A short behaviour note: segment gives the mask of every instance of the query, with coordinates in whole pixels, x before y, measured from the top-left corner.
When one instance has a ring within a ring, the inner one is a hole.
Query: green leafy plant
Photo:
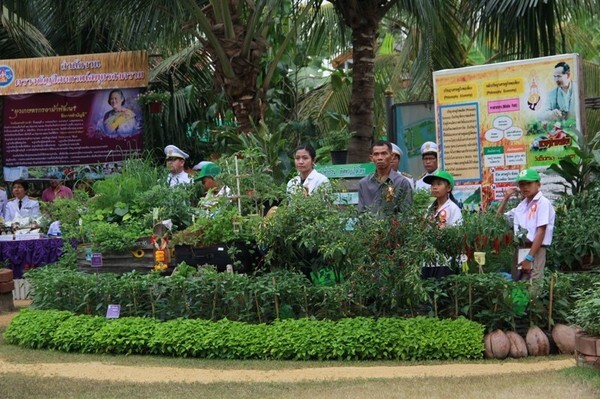
[[[335,130],[331,130],[325,133],[323,137],[323,145],[333,151],[346,150],[348,147],[349,142],[353,134],[346,127],[339,129]]]
[[[585,291],[580,294],[580,299],[576,302],[574,312],[574,320],[577,325],[581,327],[586,334],[600,336],[600,283],[597,283],[593,288]]]
[[[600,171],[600,132],[598,132],[594,138],[588,143],[583,138],[579,144],[576,139],[572,137],[572,143],[569,149],[573,151],[574,156],[567,156],[560,159],[558,163],[554,163],[548,168],[555,172],[567,182],[561,184],[570,190],[570,194],[577,194],[590,189],[597,185]],[[568,194],[564,191],[563,195]]]
[[[569,270],[576,270],[589,269],[597,265],[600,258],[600,187],[596,187],[570,196],[563,197],[555,203],[556,215],[552,246],[548,250],[549,264],[553,264],[562,269]]]
[[[138,102],[143,105],[145,105],[154,102],[160,102],[165,103],[170,99],[171,95],[170,93],[162,91],[149,90],[140,94],[138,97]]]
[[[31,270],[25,276],[32,286],[33,306],[38,309],[60,309],[76,313],[103,316],[111,303],[122,303],[121,316],[149,317],[166,320],[182,317],[218,320],[223,318],[253,323],[263,323],[286,318],[312,318],[333,320],[355,316],[399,316],[415,314],[454,318],[462,316],[482,324],[489,330],[497,328],[511,328],[524,317],[526,321],[541,326],[569,321],[580,293],[600,283],[600,275],[593,273],[547,273],[538,290],[527,305],[524,313],[515,303],[517,289],[528,288],[497,273],[463,274],[439,280],[420,280],[419,270],[403,272],[399,263],[389,262],[384,265],[373,263],[360,265],[360,270],[347,276],[344,282],[331,286],[312,284],[303,274],[282,270],[253,275],[218,273],[208,266],[197,270],[184,264],[179,265],[179,272],[167,279],[157,273],[143,274],[132,272],[120,276],[110,273],[94,275],[55,265]],[[417,280],[403,280],[401,273],[417,273]]]
[[[223,319],[217,322],[178,319],[162,323],[149,318],[128,317],[105,321],[89,316],[74,316],[67,312],[31,310],[18,315],[9,326],[4,335],[6,342],[30,347],[89,352],[132,354],[153,354],[173,356],[230,359],[363,360],[392,360],[477,359],[483,356],[483,326],[465,319],[443,320],[422,317],[410,319],[388,318],[355,318],[336,321],[325,320],[321,321],[304,319],[278,321],[270,325],[262,324],[255,325]],[[86,345],[69,345],[72,337],[91,338]],[[68,328],[66,340],[58,336]]]

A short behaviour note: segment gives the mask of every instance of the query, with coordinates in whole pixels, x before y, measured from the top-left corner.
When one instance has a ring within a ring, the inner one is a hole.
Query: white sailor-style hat
[[[202,161],[193,166],[193,170],[201,170],[205,165],[212,163],[209,161]]]
[[[392,153],[393,153],[397,154],[401,159],[403,155],[403,151],[400,148],[399,146],[394,143],[391,143],[392,149]]]
[[[430,141],[426,141],[421,147],[421,154],[423,155],[427,153],[438,153],[438,147],[436,143]]]
[[[185,159],[189,158],[189,155],[174,145],[169,145],[165,147],[164,151],[166,156],[169,157],[175,157]]]

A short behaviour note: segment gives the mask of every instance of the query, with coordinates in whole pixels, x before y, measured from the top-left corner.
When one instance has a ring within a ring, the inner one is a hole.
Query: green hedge
[[[291,318],[341,319],[351,317],[398,317],[422,315],[444,318],[464,317],[484,325],[488,331],[498,328],[513,329],[520,318],[525,317],[520,323],[548,326],[549,308],[552,303],[552,323],[569,322],[580,290],[591,289],[600,282],[600,274],[588,273],[549,273],[528,305],[524,316],[513,304],[515,291],[528,289],[530,284],[508,280],[498,273],[462,274],[439,280],[432,279],[420,281],[427,295],[419,297],[401,288],[404,282],[386,278],[386,287],[375,286],[355,278],[334,286],[315,286],[301,274],[288,271],[279,271],[252,276],[217,272],[207,267],[199,271],[192,270],[167,278],[154,273],[142,274],[133,272],[120,276],[109,273],[96,275],[83,273],[63,267],[48,266],[28,272],[27,277],[32,287],[33,308],[42,309],[68,310],[74,313],[104,316],[109,304],[121,304],[121,317],[150,317],[165,321],[180,318],[214,320],[226,319],[251,323],[262,323]],[[550,301],[550,278],[553,279],[552,301]]]
[[[10,324],[3,335],[7,343],[32,348],[40,348],[76,352],[128,354],[150,354],[170,356],[229,359],[357,360],[418,360],[475,359],[483,357],[483,326],[465,319],[447,320],[419,317],[409,319],[391,318],[374,319],[361,317],[336,321],[322,321],[305,319],[277,321],[271,324],[250,324],[226,320],[215,322],[204,320],[177,319],[165,322],[147,318],[131,317],[109,320],[95,316],[74,315],[65,311],[23,310]]]

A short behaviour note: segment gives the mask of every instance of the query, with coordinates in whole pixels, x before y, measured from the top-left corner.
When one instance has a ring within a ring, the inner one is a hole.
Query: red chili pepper
[[[500,247],[500,241],[498,237],[495,237],[494,240],[493,244],[494,246],[494,251],[495,253],[499,253]]]
[[[487,236],[483,236],[483,244],[482,249],[488,248],[487,247],[488,242],[488,238]]]

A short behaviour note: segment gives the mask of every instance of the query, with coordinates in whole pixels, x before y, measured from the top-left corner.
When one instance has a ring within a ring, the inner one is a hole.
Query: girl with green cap
[[[430,185],[431,193],[436,199],[428,209],[428,212],[437,223],[439,227],[443,228],[456,225],[462,223],[462,212],[452,194],[454,183],[454,178],[449,172],[442,170],[437,170],[432,174],[424,177],[423,181]]]
[[[428,214],[436,223],[439,228],[445,228],[457,225],[462,222],[462,213],[452,194],[452,190],[454,186],[454,178],[449,172],[442,170],[437,170],[430,175],[424,176],[423,181],[430,185],[431,194],[435,197],[435,200],[428,209]],[[428,278],[432,277],[440,279],[449,275],[455,274],[455,270],[451,267],[451,259],[441,259],[434,263],[424,263],[422,270],[422,278]]]

